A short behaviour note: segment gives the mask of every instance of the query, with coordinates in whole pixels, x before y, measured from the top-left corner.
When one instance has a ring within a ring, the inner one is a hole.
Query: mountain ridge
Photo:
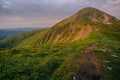
[[[73,15],[56,24],[51,28],[46,31],[40,32],[41,33],[40,35],[38,31],[38,35],[39,34],[38,36],[36,32],[37,37],[34,36],[28,37],[28,39],[25,38],[23,42],[17,45],[19,46],[19,45],[23,46],[27,45],[32,46],[37,44],[38,45],[46,43],[61,43],[72,42],[78,40],[83,40],[94,33],[99,30],[100,33],[112,31],[115,35],[116,33],[113,32],[118,31],[117,32],[119,31],[119,27],[118,27],[120,23],[120,21],[115,18],[116,17],[110,16],[110,15],[95,8],[90,7],[86,7],[88,8],[85,8],[79,11]],[[1,41],[0,44],[1,45],[5,45],[4,42],[5,41],[7,41],[7,37],[6,40]],[[108,20],[109,18],[109,22],[106,21],[106,16]],[[118,30],[113,31],[116,27]],[[118,25],[114,27],[114,28],[110,26],[115,26],[113,25]],[[28,44],[32,42],[32,43],[34,44],[30,45]],[[110,31],[106,31],[106,29],[108,30]]]
[[[110,17],[110,19],[113,19],[113,24],[117,25],[115,23],[117,23],[119,25],[120,24],[120,21],[113,17],[112,16],[108,15],[105,13],[99,10],[96,9],[94,8],[85,8],[79,11],[74,15],[58,23],[57,24],[51,28],[51,31],[49,31],[49,34],[51,34],[52,37],[54,32],[55,33],[56,30],[56,35],[57,33],[59,34],[58,36],[62,35],[63,34],[62,38],[65,38],[63,37],[64,36],[64,34],[67,34],[68,33],[67,37],[69,37],[69,33],[71,33],[72,34],[73,33],[74,34],[74,32],[78,32],[74,30],[77,29],[80,30],[81,28],[84,28],[85,25],[87,30],[87,28],[94,28],[89,26],[93,26],[97,24],[98,25],[98,24],[101,24],[101,23],[95,21],[95,22],[91,20],[89,21],[89,19],[86,19],[86,18],[84,14],[81,13],[85,12],[85,14],[87,13],[88,14],[88,12],[91,12],[92,9],[92,12],[94,12],[95,14],[92,14],[95,15],[96,14],[97,15],[97,14],[101,14],[101,15],[106,14],[107,16]],[[104,25],[108,25],[108,26],[110,25],[111,26],[112,24],[105,24],[103,23],[104,21],[102,22],[102,26],[104,26]],[[48,42],[50,42],[53,41],[54,39],[53,40],[48,40]],[[88,12],[85,11],[88,10]],[[89,9],[91,10],[89,11]],[[68,29],[66,29],[67,27]],[[112,22],[109,22],[112,23]],[[85,32],[87,32],[85,31]],[[51,33],[51,32],[53,32]],[[75,34],[76,35],[76,33]],[[89,33],[89,34],[91,34]],[[48,36],[48,37],[50,37]],[[63,41],[64,42],[64,40]],[[95,12],[94,11],[95,11]],[[102,13],[102,14],[101,13]],[[98,16],[97,16],[98,17]],[[105,16],[104,16],[105,17]],[[95,22],[96,22],[96,23]],[[95,24],[94,23],[95,23]],[[60,31],[61,31],[61,32]],[[64,32],[65,32],[65,33]],[[69,33],[68,32],[69,32]],[[62,33],[62,34],[61,34]],[[63,34],[64,33],[64,34]],[[87,36],[86,36],[87,37]],[[60,40],[60,39],[59,39]]]
[[[58,23],[51,28],[22,33],[22,34],[15,35],[4,39],[4,40],[0,41],[0,67],[1,71],[0,78],[2,80],[119,80],[120,78],[119,73],[120,75],[120,34],[120,29],[119,20],[113,17],[108,15],[109,19],[110,19],[107,23],[107,24],[102,21],[106,20],[104,15],[105,13],[93,8],[87,8],[87,12],[85,8],[74,15]],[[89,12],[92,17],[88,18],[88,16]],[[97,16],[97,14],[101,15],[102,16]],[[113,24],[108,24],[108,22],[112,23]],[[92,20],[94,19],[98,20],[96,21]],[[87,18],[86,16],[87,13]]]

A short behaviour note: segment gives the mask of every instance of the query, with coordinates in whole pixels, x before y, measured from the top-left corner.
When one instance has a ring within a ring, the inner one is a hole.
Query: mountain
[[[108,30],[112,29],[113,31],[112,27],[108,27],[110,26],[114,26],[115,24],[118,30],[120,23],[120,21],[119,20],[101,11],[94,8],[87,7],[89,8],[86,8],[78,12],[74,15],[64,20],[57,24],[49,30],[47,34],[46,34],[44,38],[45,38],[45,43],[48,42],[56,42],[54,43],[61,42],[69,42],[73,41],[87,38],[90,34],[92,32],[96,30],[94,29],[99,29],[99,31],[101,27],[103,31],[104,29],[103,25],[104,26],[107,26],[105,27],[110,29]]]
[[[120,21],[114,17],[109,15],[109,14],[106,13],[96,9],[94,8],[89,7],[85,8],[77,12],[77,13],[70,17],[58,23],[54,26],[46,31],[43,31],[42,29],[42,34],[40,30],[40,32],[36,33],[36,35],[25,38],[24,41],[20,41],[22,42],[16,45],[21,46],[30,46],[37,45],[45,43],[59,43],[72,42],[78,40],[83,40],[89,36],[95,34],[95,32],[98,32],[105,35],[109,36],[110,35],[114,35],[111,37],[119,39],[117,38],[120,37],[119,34],[120,29],[119,24],[120,26]],[[9,38],[7,38],[1,42],[0,45],[6,45],[7,43]],[[15,36],[13,37],[10,37],[11,41],[14,39],[18,39],[14,37],[17,37]],[[5,42],[6,44],[4,44]],[[12,44],[14,44],[13,42]]]
[[[73,15],[62,21],[58,23],[51,28],[48,28],[40,30],[36,30],[8,37],[0,41],[0,68],[1,70],[0,79],[5,80],[17,80],[15,79],[22,80],[31,80],[29,79],[36,80],[119,80],[120,78],[119,74],[120,74],[120,41],[120,20],[102,11],[95,8],[89,7],[88,7],[79,11]]]
[[[12,31],[0,30],[0,39],[3,39],[9,36],[17,34],[24,32],[25,31]]]
[[[25,32],[30,31],[37,30],[40,29],[38,30],[45,28],[43,27],[33,27],[35,28],[28,27],[30,28],[24,27],[26,28],[6,28],[1,30],[10,31],[23,31]],[[46,28],[47,28],[47,27],[46,26]]]
[[[41,28],[9,28],[7,29],[0,29],[0,40],[6,38],[6,37],[18,34],[25,32],[31,31],[39,29],[43,29]]]

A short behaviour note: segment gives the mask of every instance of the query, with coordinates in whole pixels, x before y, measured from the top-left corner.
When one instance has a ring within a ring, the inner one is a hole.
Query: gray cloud
[[[34,26],[40,27],[45,26],[51,26],[55,24],[57,22],[73,14],[79,10],[85,7],[94,7],[104,11],[120,19],[120,0],[0,0],[0,28],[5,27],[17,27]]]

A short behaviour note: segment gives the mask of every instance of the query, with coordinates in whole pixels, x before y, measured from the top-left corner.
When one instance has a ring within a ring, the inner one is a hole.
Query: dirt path
[[[84,80],[101,80],[102,73],[101,69],[101,65],[98,59],[94,53],[92,51],[93,47],[94,49],[96,44],[91,44],[93,45],[90,45],[81,52],[82,59],[84,60],[86,64],[82,66],[82,69],[79,74],[83,77]]]

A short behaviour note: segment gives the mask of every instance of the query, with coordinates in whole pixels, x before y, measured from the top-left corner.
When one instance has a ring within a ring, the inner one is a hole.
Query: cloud
[[[73,14],[79,10],[85,7],[91,6],[102,10],[120,19],[120,0],[0,0],[0,27],[7,27],[11,26],[15,27],[20,26],[44,26],[45,25],[49,26],[53,25],[57,22]]]

